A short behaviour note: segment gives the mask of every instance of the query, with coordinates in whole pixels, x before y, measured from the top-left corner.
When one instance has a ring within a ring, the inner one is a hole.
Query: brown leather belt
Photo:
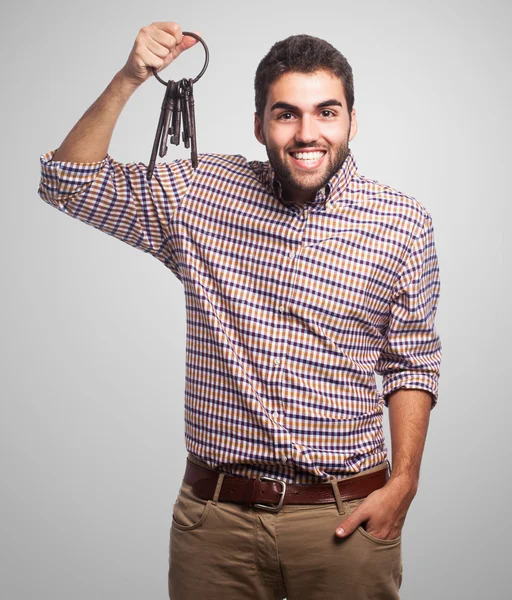
[[[219,496],[219,501],[237,503],[272,511],[278,512],[284,504],[323,504],[336,502],[333,489],[331,483],[312,484],[290,484],[276,478],[262,476],[261,478],[242,477],[225,474]],[[346,501],[365,497],[375,490],[384,486],[389,478],[388,469],[383,469],[363,475],[336,481],[342,500]],[[187,458],[184,481],[192,485],[193,491],[198,497],[207,500],[213,499],[220,472],[201,467]]]

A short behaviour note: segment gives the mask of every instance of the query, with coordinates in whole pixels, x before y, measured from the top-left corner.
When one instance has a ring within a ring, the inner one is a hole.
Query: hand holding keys
[[[205,49],[206,55],[205,63],[201,72],[195,79],[184,78],[177,82],[169,80],[167,83],[160,78],[154,68],[153,71],[156,78],[167,87],[162,104],[161,111],[146,177],[149,182],[151,178],[155,167],[157,150],[161,158],[166,155],[168,147],[167,137],[170,136],[170,144],[179,145],[181,137],[186,148],[191,148],[191,161],[194,169],[198,166],[193,85],[204,73],[208,65],[209,59],[208,48],[202,39],[196,34],[183,31],[183,35],[188,35],[194,37],[200,41]],[[182,113],[183,115],[183,132],[181,136],[181,131]]]

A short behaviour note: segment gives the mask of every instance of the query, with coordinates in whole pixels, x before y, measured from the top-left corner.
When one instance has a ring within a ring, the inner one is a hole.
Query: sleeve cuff
[[[401,388],[412,389],[420,389],[430,393],[432,400],[432,408],[436,407],[438,395],[438,383],[439,375],[431,373],[409,372],[401,372],[391,373],[383,376],[383,395],[386,407],[388,404],[388,395]]]
[[[95,179],[98,174],[104,167],[111,158],[107,153],[105,158],[99,161],[82,163],[66,161],[53,161],[52,159],[58,148],[56,148],[44,154],[40,155],[41,173],[41,181],[40,186],[46,197],[58,199],[63,199],[68,195],[79,193]]]

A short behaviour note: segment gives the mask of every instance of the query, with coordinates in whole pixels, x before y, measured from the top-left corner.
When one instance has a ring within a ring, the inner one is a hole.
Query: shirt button
[[[280,458],[283,463],[286,463],[287,461],[288,460],[286,455],[284,454],[282,454]]]
[[[291,251],[289,254],[289,256],[292,260],[295,256],[295,252]]]
[[[278,309],[280,313],[284,313],[286,308],[285,305],[280,305],[278,308]]]
[[[275,363],[273,364],[279,365],[281,361],[279,358],[275,358],[273,362]]]

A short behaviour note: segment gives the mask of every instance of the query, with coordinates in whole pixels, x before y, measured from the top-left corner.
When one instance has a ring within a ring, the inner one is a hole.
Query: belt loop
[[[338,484],[338,480],[334,478],[330,480],[330,482],[333,489],[333,493],[335,498],[339,514],[342,515],[346,513],[342,498],[339,489]]]
[[[217,505],[218,500],[224,477],[225,477],[225,473],[223,472],[219,472],[219,474],[217,482],[215,491],[213,496],[212,503],[215,505]]]

